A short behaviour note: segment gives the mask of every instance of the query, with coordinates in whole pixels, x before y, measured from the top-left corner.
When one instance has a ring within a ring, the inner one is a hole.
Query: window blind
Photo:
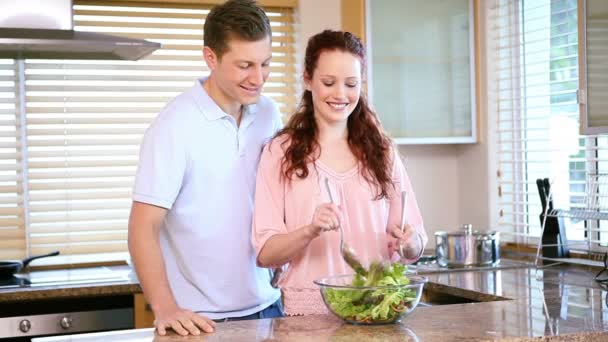
[[[16,100],[19,90],[17,64],[15,60],[0,60],[0,190],[0,259],[11,258],[25,254],[26,238],[25,229],[25,218],[23,204],[22,172],[21,137],[21,131],[22,125],[19,104]]]
[[[578,78],[578,37],[577,0],[495,0],[486,8],[489,27],[487,44],[489,92],[488,103],[489,119],[493,132],[497,171],[498,222],[493,223],[503,235],[505,240],[527,244],[538,244],[541,233],[541,222],[539,218],[542,208],[536,182],[537,178],[549,178],[553,184],[551,189],[554,195],[555,208],[567,210],[586,207],[587,174],[606,170],[606,150],[608,146],[606,136],[579,136],[579,107],[577,98]],[[578,242],[583,245],[600,243],[599,229],[591,229],[590,221],[578,220],[566,221],[567,235],[572,248],[576,248]]]
[[[165,3],[152,1],[102,1],[76,0],[74,6],[74,29],[145,39],[163,44],[163,48],[139,61],[63,60],[24,60],[23,65],[23,83],[16,81],[15,61],[9,60],[0,65],[0,89],[3,95],[0,109],[2,173],[3,194],[0,198],[0,248],[3,257],[17,258],[59,250],[64,255],[71,255],[74,262],[79,259],[124,258],[127,250],[127,223],[131,200],[131,190],[138,159],[139,144],[146,127],[168,101],[194,84],[195,79],[208,74],[202,55],[203,23],[211,5],[189,1]],[[273,29],[271,72],[263,93],[278,102],[280,110],[285,114],[291,113],[296,104],[295,83],[295,48],[293,7],[265,7]],[[25,92],[24,142],[20,144],[20,124],[15,93],[21,87]],[[20,177],[21,166],[25,171],[25,177]]]

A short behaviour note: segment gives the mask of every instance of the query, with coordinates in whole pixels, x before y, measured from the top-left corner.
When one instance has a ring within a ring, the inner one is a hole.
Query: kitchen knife
[[[551,188],[549,178],[544,178],[543,182],[546,194],[546,199],[548,207],[548,212],[550,213],[552,212],[554,208],[553,204],[553,200],[550,188]]]
[[[539,179],[536,180],[537,185],[542,206],[542,212],[544,213],[546,209],[547,203],[546,204],[547,197],[546,199],[546,194],[543,182],[543,180],[539,178]]]

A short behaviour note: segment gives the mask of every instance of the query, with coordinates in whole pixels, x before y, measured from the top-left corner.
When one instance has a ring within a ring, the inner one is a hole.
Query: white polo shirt
[[[272,287],[269,269],[258,268],[250,237],[257,167],[263,146],[282,125],[278,108],[271,99],[262,96],[257,104],[246,106],[238,128],[233,117],[223,112],[202,87],[205,78],[197,80],[194,87],[173,99],[160,113],[146,132],[141,147],[139,165],[135,181],[133,200],[169,209],[160,232],[160,242],[171,289],[180,307],[202,313],[212,319],[246,316],[266,308],[280,298],[280,291]]]

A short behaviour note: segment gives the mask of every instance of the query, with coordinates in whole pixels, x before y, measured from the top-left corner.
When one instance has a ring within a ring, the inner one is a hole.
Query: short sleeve
[[[140,149],[139,162],[134,184],[133,195],[133,200],[139,202],[150,204],[168,209],[171,208],[181,188],[187,164],[185,147],[181,140],[182,136],[178,134],[176,129],[165,120],[154,121],[145,134]]]
[[[274,235],[279,234],[286,234],[287,230],[285,222],[285,193],[284,180],[281,176],[281,163],[283,156],[283,151],[280,143],[276,137],[272,142],[264,147],[261,157],[257,174],[254,213],[252,227],[252,242],[258,257],[268,239]]]

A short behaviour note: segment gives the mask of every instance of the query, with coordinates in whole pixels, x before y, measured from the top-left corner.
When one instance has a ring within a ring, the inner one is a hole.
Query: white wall
[[[340,0],[299,0],[299,6],[298,10],[299,20],[299,39],[297,46],[301,53],[299,57],[303,57],[307,41],[309,37],[325,29],[330,29],[339,30],[341,27],[341,4]]]
[[[489,192],[488,181],[491,174],[488,170],[487,125],[484,104],[479,117],[480,124],[480,143],[469,145],[417,145],[401,146],[400,151],[412,182],[430,239],[428,247],[434,248],[433,232],[448,229],[453,230],[463,223],[471,223],[480,230],[489,229]],[[298,45],[299,65],[301,65],[306,42],[310,36],[327,28],[341,29],[341,0],[299,0],[299,28]]]
[[[341,26],[341,4],[340,0],[299,0],[299,6],[297,12],[299,19],[299,24],[297,32],[298,37],[296,46],[297,52],[297,69],[300,81],[296,93],[301,94],[301,78],[303,62],[307,41],[311,36],[326,29],[340,30]]]
[[[404,159],[404,163],[410,177],[425,224],[426,229],[430,238],[435,230],[455,230],[459,223],[459,170],[458,147],[449,145],[409,145],[400,147],[400,153]],[[435,246],[431,237],[429,247]]]

